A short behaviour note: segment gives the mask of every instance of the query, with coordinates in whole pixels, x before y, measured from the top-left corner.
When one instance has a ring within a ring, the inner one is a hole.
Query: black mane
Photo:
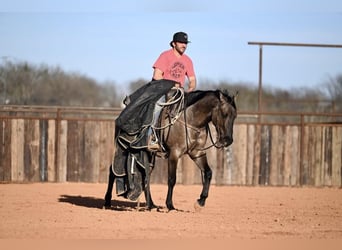
[[[218,98],[220,92],[225,96],[230,104],[236,109],[235,100],[234,102],[234,97],[231,96],[227,90],[222,90],[224,91],[218,90],[197,90],[192,92],[186,93],[185,98],[185,107],[191,106],[191,105],[195,103],[209,93],[214,93]]]

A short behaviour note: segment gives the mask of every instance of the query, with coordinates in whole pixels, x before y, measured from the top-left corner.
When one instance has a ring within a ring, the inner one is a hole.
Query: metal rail
[[[263,70],[262,72],[263,54],[263,46],[282,46],[303,47],[314,47],[319,48],[317,47],[324,48],[342,48],[342,44],[324,44],[304,43],[298,43],[278,42],[261,42],[252,41],[248,42],[248,45],[258,45],[259,47],[259,77],[258,82],[259,80],[258,97],[258,111],[261,112],[262,110],[262,80],[263,74],[262,76]],[[260,120],[261,122],[261,117]]]
[[[342,45],[340,44],[321,44],[303,43],[291,43],[273,42],[248,42],[249,45],[258,45],[265,46],[263,45],[270,46],[285,46],[302,47],[314,47],[331,48],[342,48]]]

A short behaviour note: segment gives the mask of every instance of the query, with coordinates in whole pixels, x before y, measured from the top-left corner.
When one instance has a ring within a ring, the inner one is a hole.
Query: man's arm
[[[156,68],[154,68],[153,77],[154,80],[159,80],[163,79],[163,73],[160,69]]]
[[[195,90],[196,86],[196,80],[195,76],[192,76],[190,77],[189,78],[188,88],[187,92],[190,92]]]

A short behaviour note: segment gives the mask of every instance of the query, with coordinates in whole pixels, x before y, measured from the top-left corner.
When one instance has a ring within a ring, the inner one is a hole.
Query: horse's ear
[[[239,96],[239,91],[236,91],[234,95],[233,96],[234,102],[238,101],[237,100],[238,94]]]
[[[224,100],[224,96],[227,95],[228,91],[224,89],[221,90],[221,89],[217,92],[219,92],[219,97],[221,102],[222,101]]]

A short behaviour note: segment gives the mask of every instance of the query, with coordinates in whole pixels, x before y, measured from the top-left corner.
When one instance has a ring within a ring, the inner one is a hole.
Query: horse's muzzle
[[[228,137],[225,142],[227,143],[225,143],[225,147],[226,147],[230,146],[233,142],[233,138],[229,137]]]
[[[221,140],[220,140],[219,144],[220,144],[219,146],[227,147],[231,145],[233,143],[233,139],[230,137],[225,137]]]

